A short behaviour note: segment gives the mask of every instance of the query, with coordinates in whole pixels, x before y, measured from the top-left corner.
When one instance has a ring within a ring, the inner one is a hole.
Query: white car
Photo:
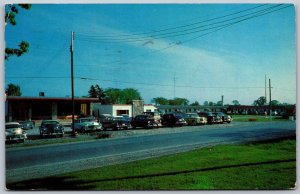
[[[75,121],[74,126],[75,131],[79,131],[83,132],[90,131],[102,130],[102,124],[96,121],[95,119],[91,118],[80,118]]]
[[[8,122],[10,123],[6,123],[5,126],[6,142],[24,142],[27,138],[27,134],[23,131],[22,126],[20,123],[16,122]]]

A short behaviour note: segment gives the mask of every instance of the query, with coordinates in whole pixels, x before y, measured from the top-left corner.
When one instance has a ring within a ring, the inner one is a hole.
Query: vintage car
[[[113,117],[112,115],[108,114],[101,114],[100,116],[99,114],[99,119],[102,125],[104,131],[105,130],[110,129],[114,130],[127,129],[129,128],[130,122],[128,119],[128,117],[120,116]]]
[[[164,114],[162,118],[162,125],[168,126],[169,127],[178,126],[182,126],[187,125],[187,123],[183,117],[181,113],[180,114],[174,113],[167,113],[169,114]]]
[[[102,124],[98,122],[97,121],[95,118],[91,117],[88,117],[84,118],[80,118],[76,120],[75,119],[74,126],[75,131],[83,132],[92,131],[102,130]]]
[[[159,112],[144,112],[143,114],[152,116],[154,118],[155,122],[158,126],[161,126],[161,116]]]
[[[40,133],[40,137],[42,138],[46,136],[56,136],[63,137],[64,135],[64,127],[56,120],[43,120],[40,127],[39,126]]]
[[[131,124],[132,128],[136,129],[135,128],[137,127],[148,128],[158,127],[158,123],[156,123],[153,117],[153,116],[148,115],[144,114],[142,115],[138,115],[133,118]]]
[[[22,129],[27,130],[33,129],[35,125],[35,122],[33,121],[19,121],[20,125],[21,123]]]
[[[216,123],[218,119],[217,119],[216,115],[215,115],[211,112],[198,112],[197,114],[201,117],[205,117],[207,119],[207,123],[210,124]]]
[[[231,116],[226,114],[222,112],[216,112],[216,113],[221,119],[223,124],[225,122],[229,123],[233,120]]]
[[[5,126],[6,141],[7,143],[12,142],[23,142],[27,139],[27,135],[23,130],[21,127],[23,127],[17,122],[8,122],[10,123],[6,123]]]
[[[184,118],[186,121],[188,125],[192,125],[205,124],[207,123],[207,121],[206,117],[201,117],[197,115],[199,114],[195,113],[186,113],[185,118]]]

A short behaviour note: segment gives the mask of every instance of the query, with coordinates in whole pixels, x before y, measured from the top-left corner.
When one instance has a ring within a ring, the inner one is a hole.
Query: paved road
[[[175,130],[172,132],[164,129],[168,133],[163,133],[147,135],[137,135],[124,138],[106,139],[94,141],[35,147],[30,148],[6,149],[6,174],[7,182],[12,182],[41,177],[90,168],[125,162],[167,154],[175,153],[209,145],[225,143],[236,143],[254,140],[275,138],[295,133],[296,126],[296,122],[270,122],[260,123],[241,123],[230,125],[214,125],[206,127],[201,126],[193,127],[186,127],[180,128],[180,132]]]

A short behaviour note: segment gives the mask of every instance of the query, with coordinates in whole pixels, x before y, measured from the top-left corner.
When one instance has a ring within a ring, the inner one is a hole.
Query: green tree
[[[105,94],[103,90],[102,90],[98,84],[96,84],[94,88],[95,88],[96,96],[99,100],[99,101],[101,104],[105,104],[106,103]]]
[[[170,105],[188,105],[189,101],[185,98],[173,98],[175,99],[170,99],[169,102]]]
[[[152,101],[154,103],[156,104],[154,105],[168,105],[169,103],[168,99],[167,99],[163,97],[155,97],[157,98],[153,98]]]
[[[137,89],[130,88],[122,89],[124,90],[113,88],[109,88],[104,91],[105,95],[105,101],[106,103],[115,104],[131,104],[132,100],[140,100],[142,99],[140,94]]]
[[[232,103],[234,105],[240,105],[240,104],[238,100],[233,100]]]
[[[219,101],[215,104],[218,106],[222,106],[223,104],[223,102],[221,101]]]
[[[131,104],[132,102],[132,100],[140,100],[142,99],[140,93],[139,94],[138,90],[131,88],[127,88],[122,90],[121,91],[121,103],[126,104]]]
[[[216,104],[216,103],[209,101],[208,104],[210,106],[215,106]]]
[[[257,106],[261,106],[265,105],[266,101],[266,98],[263,96],[260,97],[252,103],[254,104],[252,105]]]
[[[197,101],[194,102],[189,105],[194,106],[200,106],[199,102]]]
[[[280,105],[280,102],[276,100],[272,100],[271,103],[272,106],[276,106]]]
[[[97,93],[94,85],[91,85],[91,86],[88,92],[89,93],[89,97],[92,98],[97,98]]]
[[[8,83],[8,85],[5,92],[6,92],[7,96],[20,96],[22,95],[21,91],[20,86],[10,83],[9,85]]]
[[[204,101],[204,104],[202,105],[207,106],[209,105],[209,102],[208,101]]]
[[[13,26],[14,26],[17,24],[16,19],[16,14],[18,14],[18,9],[21,8],[28,10],[31,8],[31,4],[8,4],[10,5],[6,5],[5,10],[6,8],[5,15],[5,25],[9,23],[10,24]],[[20,47],[16,48],[5,48],[5,60],[8,60],[11,56],[15,55],[18,57],[28,52],[29,50],[29,43],[25,41],[21,41],[21,42],[18,46]]]

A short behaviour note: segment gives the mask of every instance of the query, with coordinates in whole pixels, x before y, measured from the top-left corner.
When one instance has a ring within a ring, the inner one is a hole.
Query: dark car
[[[43,120],[39,129],[40,129],[40,135],[43,139],[44,136],[56,136],[63,137],[64,135],[64,128],[58,121],[54,120]]]
[[[216,116],[211,112],[198,112],[198,115],[201,117],[205,117],[207,119],[207,123],[210,124],[216,123]]]
[[[187,123],[184,119],[180,114],[170,113],[168,114],[164,114],[162,118],[162,125],[169,126],[169,127],[176,126],[180,126],[187,125]]]
[[[221,115],[215,112],[211,113],[214,115],[214,121],[213,122],[217,124],[219,124],[223,123],[223,121]]]
[[[20,125],[21,125],[23,130],[29,130],[34,128],[35,124],[35,122],[33,121],[19,121]]]
[[[225,122],[230,123],[232,120],[231,116],[226,114],[222,112],[216,112],[216,113],[221,119],[223,124]]]
[[[103,114],[99,116],[99,120],[102,125],[103,130],[111,129],[116,130],[124,129],[128,129],[128,123],[125,118],[121,116],[117,117],[114,117],[109,114]]]
[[[149,115],[139,115],[135,116],[132,120],[131,125],[133,128],[140,127],[147,128],[151,128],[155,126],[158,126],[154,119],[154,117]]]

